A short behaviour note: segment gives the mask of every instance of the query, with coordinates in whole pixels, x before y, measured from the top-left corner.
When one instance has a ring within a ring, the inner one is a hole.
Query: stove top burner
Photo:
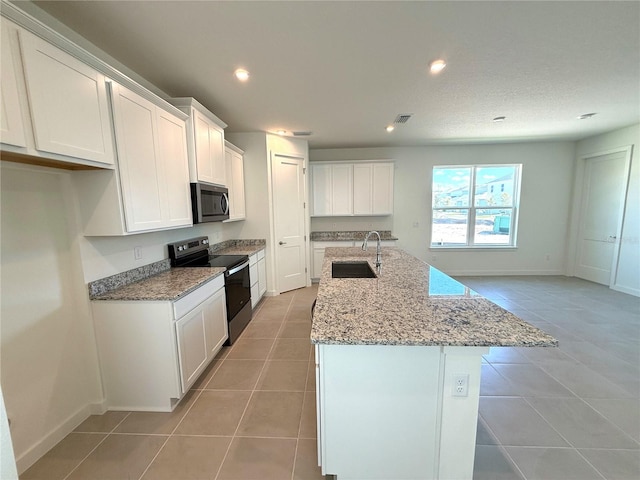
[[[214,267],[225,267],[229,269],[248,261],[248,255],[210,255],[208,258],[208,265]]]

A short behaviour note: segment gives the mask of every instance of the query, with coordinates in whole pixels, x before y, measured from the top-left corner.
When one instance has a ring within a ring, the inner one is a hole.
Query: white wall
[[[572,190],[575,150],[574,142],[542,142],[536,143],[451,146],[435,146],[392,148],[341,149],[310,150],[310,161],[395,159],[394,210],[391,231],[399,240],[398,245],[417,257],[450,274],[461,275],[524,274],[563,274],[565,270],[565,251]],[[430,249],[431,235],[431,197],[432,167],[436,165],[494,164],[523,163],[517,249],[499,251],[486,249],[471,251]],[[385,217],[372,217],[372,227],[382,229],[390,224]],[[323,229],[330,220],[312,219],[312,231]],[[346,226],[359,226],[362,220],[353,221],[339,220]]]
[[[238,238],[238,233],[241,228],[241,222],[224,223],[216,222],[197,225],[192,227],[149,233],[145,233],[119,237],[81,237],[80,243],[85,282],[89,282],[125,271],[146,265],[168,258],[167,244],[173,242],[203,235],[209,236],[211,243],[217,243],[224,240]],[[134,247],[141,247],[142,257],[138,261],[134,257]]]
[[[573,271],[577,246],[578,217],[582,198],[581,193],[584,165],[584,157],[631,145],[633,146],[631,162],[631,168],[620,244],[617,276],[612,287],[618,290],[640,296],[640,167],[638,159],[638,150],[640,146],[640,123],[625,128],[579,141],[576,147],[576,173],[574,189],[574,212],[569,245],[568,259],[569,273]]]
[[[285,153],[302,156],[308,160],[308,142],[304,140],[258,132],[248,133],[229,133],[226,138],[244,151],[245,181],[245,195],[247,219],[239,230],[237,238],[265,238],[267,242],[265,254],[265,259],[267,274],[267,295],[277,295],[277,290],[275,276],[275,266],[273,229],[271,203],[271,187],[270,160],[272,152]],[[309,271],[308,258],[307,254],[307,266]]]
[[[19,470],[23,470],[53,446],[92,412],[101,409],[103,397],[89,303],[80,258],[78,224],[75,220],[69,173],[65,171],[18,165],[2,161],[1,167],[1,300],[0,320],[1,336],[1,377],[7,412],[12,422],[11,432]]]

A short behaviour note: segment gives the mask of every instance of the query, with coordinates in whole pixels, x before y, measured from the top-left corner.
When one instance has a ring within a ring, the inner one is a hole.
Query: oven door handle
[[[230,270],[228,270],[225,272],[225,276],[229,276],[234,274],[248,266],[249,266],[249,261],[246,262]]]

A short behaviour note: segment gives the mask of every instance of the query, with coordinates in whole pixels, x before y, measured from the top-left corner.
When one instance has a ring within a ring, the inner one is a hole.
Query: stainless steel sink
[[[354,261],[350,262],[332,262],[332,278],[375,278],[377,277],[367,261]]]

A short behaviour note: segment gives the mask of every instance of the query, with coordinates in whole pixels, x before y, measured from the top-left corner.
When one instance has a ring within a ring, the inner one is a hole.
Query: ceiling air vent
[[[310,131],[294,131],[293,134],[295,136],[311,136],[312,134],[312,132]]]
[[[414,114],[398,114],[393,123],[396,124],[403,124],[407,122],[412,116]]]

